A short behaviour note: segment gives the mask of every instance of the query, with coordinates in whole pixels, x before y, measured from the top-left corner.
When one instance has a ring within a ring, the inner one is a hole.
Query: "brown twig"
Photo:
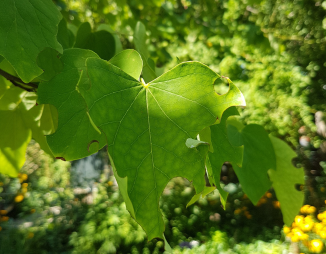
[[[34,90],[31,88],[24,87],[23,85],[19,85],[21,84],[14,82],[16,81],[10,80],[10,82],[14,85],[23,89],[29,92],[33,92]]]
[[[4,77],[8,80],[12,82],[14,82],[17,84],[12,83],[15,85],[19,86],[19,84],[15,82],[17,82],[21,83],[27,86],[33,87],[34,88],[38,88],[38,85],[33,83],[25,83],[20,79],[0,69],[0,75],[2,75]],[[26,88],[21,86],[20,87],[26,90]]]

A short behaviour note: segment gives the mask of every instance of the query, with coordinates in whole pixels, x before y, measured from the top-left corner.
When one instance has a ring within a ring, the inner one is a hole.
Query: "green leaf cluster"
[[[31,138],[35,139],[46,152],[62,160],[76,160],[96,152],[106,145],[114,173],[131,216],[141,225],[150,240],[154,238],[164,239],[164,224],[159,205],[160,196],[169,181],[175,177],[184,177],[193,183],[197,194],[188,205],[216,189],[220,192],[224,206],[227,198],[227,193],[220,185],[220,174],[223,163],[230,162],[233,166],[243,189],[254,205],[272,185],[278,195],[286,223],[291,223],[303,200],[303,193],[295,191],[295,185],[303,182],[303,173],[298,174],[289,166],[294,155],[285,143],[275,138],[270,138],[262,126],[252,124],[244,126],[231,115],[239,114],[234,106],[246,106],[244,97],[238,87],[227,78],[228,90],[225,94],[215,85],[222,78],[211,68],[197,61],[184,61],[163,73],[151,57],[145,27],[141,22],[135,24],[133,39],[136,50],[129,49],[121,51],[121,44],[110,28],[104,25],[94,30],[87,21],[77,28],[66,23],[51,0],[37,0],[25,1],[7,0],[0,3],[0,39],[0,54],[4,59],[0,66],[0,118],[0,172],[15,177],[23,164],[26,147]],[[166,27],[159,26],[158,30],[174,33]],[[185,17],[179,16],[178,23],[184,24]],[[163,6],[169,13],[171,7],[166,2]],[[208,187],[205,181],[205,173],[208,177]],[[285,174],[291,176],[285,181]],[[236,73],[240,68],[232,68]]]

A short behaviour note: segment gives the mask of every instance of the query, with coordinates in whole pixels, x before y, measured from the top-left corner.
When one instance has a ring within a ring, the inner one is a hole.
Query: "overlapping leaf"
[[[32,137],[38,142],[40,143],[42,149],[51,154],[46,142],[44,135],[40,126],[40,119],[43,108],[40,106],[35,106],[36,98],[35,93],[30,93],[12,85],[3,94],[0,99],[0,137],[1,141],[0,148],[0,172],[8,175],[12,177],[16,177],[20,169],[23,165],[25,161],[25,154],[28,143]]]
[[[231,163],[234,169],[245,193],[246,193],[251,201],[256,204],[266,191],[270,188],[272,184],[268,177],[268,170],[276,168],[275,152],[271,142],[266,132],[262,126],[253,124],[245,126],[244,128],[240,130],[232,124],[228,124],[228,136],[231,144],[234,146],[244,145],[242,166],[241,168],[235,163]]]
[[[105,137],[94,127],[90,118],[87,112],[87,106],[82,96],[79,91],[83,92],[89,88],[89,84],[87,75],[85,71],[85,62],[88,57],[99,57],[93,52],[88,50],[78,49],[66,49],[61,58],[63,64],[63,68],[62,72],[55,76],[50,81],[41,83],[38,89],[38,100],[39,104],[52,104],[58,109],[58,127],[55,133],[47,136],[47,141],[55,157],[63,158],[66,160],[76,160],[87,156],[98,151],[105,143]]]
[[[156,78],[157,76],[155,72],[155,66],[154,62],[150,57],[150,55],[147,48],[146,41],[147,36],[146,35],[146,29],[143,23],[139,21],[138,21],[135,28],[134,35],[134,42],[136,50],[139,52],[143,60],[144,65],[143,68],[142,75],[145,81],[145,82],[149,82]]]
[[[108,60],[112,58],[114,56],[115,52],[115,40],[112,34],[105,30],[95,31],[97,32],[92,32],[91,25],[87,22],[81,24],[77,32],[76,39],[74,47],[76,48],[87,49],[91,50],[98,54],[102,59]]]
[[[296,190],[295,185],[298,184],[304,184],[304,172],[302,168],[295,168],[292,164],[292,159],[297,156],[294,151],[283,141],[270,135],[270,138],[274,148],[276,156],[276,170],[271,170],[268,172],[278,199],[281,205],[281,209],[283,216],[284,223],[289,226],[291,225],[295,217],[299,212],[304,200],[304,192]]]
[[[36,59],[39,53],[46,47],[53,48],[62,54],[62,47],[59,43],[56,38],[59,22],[62,16],[51,0],[31,0],[27,1],[13,0],[2,0],[0,3],[0,54],[1,55],[8,60],[17,72],[19,76],[24,82],[28,83],[36,77],[42,74],[43,70],[37,66]]]
[[[204,189],[204,167],[208,146],[199,146],[194,149],[186,148],[185,141],[189,138],[195,139],[200,130],[214,123],[223,105],[218,105],[219,96],[214,92],[213,85],[218,75],[205,66],[197,62],[190,62],[181,64],[148,84],[141,83],[137,80],[111,64],[95,58],[88,58],[87,63],[87,68],[91,83],[91,87],[88,92],[84,94],[90,114],[96,125],[106,134],[109,153],[114,163],[117,173],[121,177],[127,177],[127,190],[133,209],[135,218],[146,231],[149,239],[156,237],[163,238],[164,226],[158,203],[161,194],[168,181],[174,177],[181,176],[193,181],[197,194]]]

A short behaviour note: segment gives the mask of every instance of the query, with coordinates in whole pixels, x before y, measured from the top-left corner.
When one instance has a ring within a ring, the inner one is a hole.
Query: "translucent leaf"
[[[197,194],[201,192],[205,185],[204,175],[205,171],[204,167],[208,146],[202,146],[192,149],[186,148],[185,141],[189,138],[195,139],[200,130],[214,123],[221,106],[217,104],[218,96],[214,91],[213,85],[218,75],[202,64],[195,62],[181,64],[148,84],[140,82],[113,65],[97,58],[88,58],[87,63],[87,70],[92,84],[88,92],[84,94],[90,114],[95,124],[106,134],[109,153],[113,161],[119,177],[127,177],[127,193],[133,207],[135,220],[146,230],[149,239],[156,237],[163,238],[164,225],[159,208],[159,198],[166,185],[173,177],[181,176],[193,181]]]
[[[119,53],[112,58],[109,62],[114,65],[118,67],[128,74],[134,78],[138,80],[142,70],[142,61],[138,52],[134,50],[130,49],[128,49]]]
[[[213,187],[207,187],[205,186],[203,191],[193,196],[192,199],[188,202],[187,207],[188,207],[196,202],[201,198],[203,198],[207,195],[212,192],[217,188]]]
[[[100,134],[93,126],[87,112],[87,106],[80,92],[86,91],[90,87],[89,80],[85,71],[85,62],[88,57],[98,57],[93,51],[79,49],[66,49],[61,58],[63,65],[63,71],[49,81],[40,84],[38,90],[38,100],[39,104],[51,104],[57,108],[58,112],[58,127],[55,133],[46,136],[47,141],[55,157],[62,158],[66,160],[74,160],[82,158],[96,152],[105,145],[105,138],[104,134]]]
[[[283,216],[284,223],[289,226],[291,225],[295,217],[299,212],[304,200],[304,192],[296,190],[295,185],[298,184],[304,184],[304,172],[303,168],[295,168],[292,164],[292,159],[297,156],[295,152],[283,141],[270,135],[270,138],[274,148],[276,156],[276,170],[270,170],[268,172],[278,199],[281,205],[281,209]]]
[[[27,146],[31,139],[32,133],[30,129],[26,128],[25,124],[22,117],[22,113],[19,109],[15,110],[0,111],[0,141],[0,173],[9,175],[11,177],[17,177],[18,173],[20,169],[23,165],[25,161],[25,155]]]
[[[43,70],[37,66],[36,59],[39,53],[46,47],[53,48],[62,54],[62,47],[59,43],[56,38],[59,22],[62,16],[51,0],[32,0],[28,1],[14,0],[1,0],[0,5],[0,55],[7,59],[14,68],[21,79],[26,83],[30,82],[36,77],[42,74]]]

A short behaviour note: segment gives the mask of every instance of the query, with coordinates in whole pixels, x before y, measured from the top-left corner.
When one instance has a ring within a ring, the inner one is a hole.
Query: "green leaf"
[[[44,135],[48,135],[54,133],[56,130],[58,126],[58,112],[56,108],[52,105],[48,104],[44,104],[43,106],[43,110],[42,115],[40,121],[40,127],[43,131]]]
[[[28,1],[12,0],[2,0],[0,3],[0,54],[9,61],[16,71],[21,79],[26,83],[30,82],[36,77],[42,74],[42,69],[37,66],[36,59],[39,53],[46,47],[53,48],[62,54],[62,47],[56,39],[59,21],[62,17],[58,10],[51,0],[32,0]]]
[[[237,135],[241,135],[242,145],[244,146],[242,168],[240,168],[235,162],[232,165],[244,191],[253,204],[257,204],[259,200],[271,186],[271,182],[268,177],[268,169],[276,169],[276,160],[273,146],[266,132],[263,127],[259,125],[252,124],[244,127]]]
[[[242,162],[242,158],[243,148],[241,147],[234,146],[230,143],[227,132],[226,125],[226,121],[229,116],[238,114],[238,113],[235,107],[231,107],[225,111],[222,118],[220,123],[213,125],[210,127],[212,147],[214,151],[209,153],[209,159],[212,166],[213,175],[216,185],[218,185],[220,181],[221,168],[225,162],[229,162],[241,166]]]
[[[304,184],[304,172],[303,168],[295,168],[292,164],[292,159],[297,156],[295,152],[283,141],[270,135],[270,138],[273,145],[276,156],[276,170],[270,170],[268,172],[278,199],[281,205],[281,209],[283,216],[284,223],[289,226],[291,225],[295,217],[298,213],[304,201],[304,192],[296,190],[295,185],[298,184]]]
[[[146,29],[143,23],[139,21],[138,21],[135,28],[134,37],[134,42],[136,50],[139,52],[143,60],[143,64],[144,64],[143,68],[142,75],[145,81],[145,82],[149,82],[155,79],[157,76],[155,72],[155,65],[152,59],[150,59],[150,55],[147,48],[146,43],[146,37],[147,39],[146,33]]]
[[[204,65],[196,62],[190,62],[178,65],[149,84],[141,83],[115,66],[99,59],[89,58],[87,62],[87,70],[92,84],[88,92],[84,94],[90,114],[95,124],[106,134],[109,154],[113,160],[118,174],[121,178],[128,177],[127,185],[128,195],[133,207],[135,218],[147,233],[149,239],[156,237],[163,238],[164,225],[159,208],[159,198],[167,183],[174,177],[181,176],[193,181],[197,193],[201,192],[205,185],[204,175],[205,171],[204,167],[208,146],[199,146],[193,149],[186,148],[185,140],[189,138],[195,139],[200,130],[214,123],[221,106],[216,104],[218,96],[214,91],[213,85],[218,75]]]
[[[214,187],[207,187],[205,186],[203,191],[193,196],[191,200],[188,203],[186,207],[188,207],[196,202],[201,198],[203,198],[207,195],[217,189]]]
[[[110,63],[116,66],[121,69],[135,79],[139,80],[140,75],[142,70],[142,61],[140,56],[138,52],[134,50],[130,49],[128,49],[119,53],[112,58],[109,62]]]
[[[4,56],[3,58],[0,54],[0,63],[4,60]]]
[[[59,58],[58,53],[56,50],[50,48],[46,48],[38,55],[37,62],[38,65],[44,72],[37,78],[42,81],[47,81],[54,77],[57,74],[62,71],[63,65]]]
[[[101,58],[107,60],[111,59],[114,55],[115,53],[115,40],[112,34],[107,31],[103,30],[95,32],[92,32],[91,25],[87,22],[81,24],[78,30],[75,43],[74,48],[88,49],[93,51],[98,54]]]
[[[215,185],[217,190],[219,191],[220,197],[221,202],[224,210],[226,209],[226,203],[228,195],[228,192],[227,192],[221,188],[220,183],[220,175],[219,173],[218,178],[213,176],[215,175],[214,174],[212,166],[209,159],[209,156],[207,156],[206,161],[206,168],[208,176],[209,181],[211,185]],[[217,179],[218,179],[218,181],[214,180]],[[216,176],[216,173],[215,174]]]
[[[1,99],[9,88],[11,87],[11,82],[10,82],[7,80],[2,76],[0,76],[0,106],[1,104]],[[1,109],[1,105],[0,107]]]
[[[12,85],[7,89],[6,89],[0,99],[0,110],[15,110],[22,100],[27,93],[27,91],[25,91],[22,89],[18,87]]]
[[[96,152],[105,145],[105,138],[104,134],[99,134],[92,125],[87,113],[87,106],[80,92],[86,91],[90,87],[89,80],[85,71],[85,62],[88,57],[98,57],[93,51],[79,49],[66,49],[61,58],[63,65],[63,71],[49,81],[40,84],[38,90],[38,104],[51,104],[57,108],[58,112],[58,127],[55,133],[46,136],[47,141],[55,157],[63,158],[70,161],[82,158]]]
[[[218,119],[222,119],[222,115],[225,110],[230,107],[235,106],[246,106],[246,103],[243,95],[239,89],[234,84],[229,78],[227,78],[229,85],[229,89],[227,93],[222,95],[218,97],[218,105],[224,105],[220,107],[220,111],[218,113]]]
[[[123,49],[122,44],[118,35],[117,32],[114,31],[109,25],[105,24],[100,24],[97,29],[97,31],[104,30],[109,32],[113,35],[115,42],[115,54],[116,54],[120,53]]]
[[[74,44],[75,40],[75,37],[72,31],[68,29],[66,20],[64,19],[66,18],[62,18],[58,26],[58,31],[57,38],[58,42],[62,45],[63,49],[65,49],[72,48]]]
[[[22,116],[22,113],[19,109],[15,110],[0,111],[0,141],[0,173],[9,175],[11,177],[17,177],[20,169],[24,164],[25,160],[25,155],[27,146],[31,139],[32,135],[31,130],[25,126]]]
[[[195,139],[188,138],[186,141],[186,146],[189,148],[195,148],[199,146],[200,145],[209,145],[209,143],[207,142],[202,141]]]

